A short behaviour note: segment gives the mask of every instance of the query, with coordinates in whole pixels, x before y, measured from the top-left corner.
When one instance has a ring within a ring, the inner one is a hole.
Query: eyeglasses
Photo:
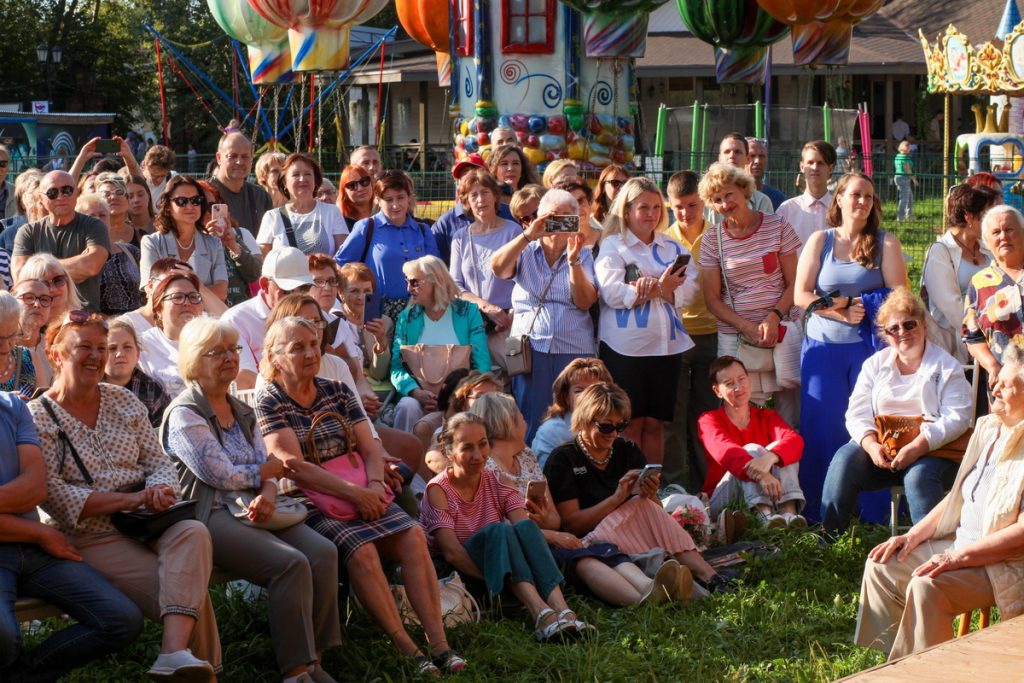
[[[417,278],[407,278],[406,281],[408,289],[416,289],[420,287],[423,281]]]
[[[127,193],[125,189],[121,188],[116,188],[109,190],[104,190],[99,193],[104,199],[109,199],[115,197],[124,197]]]
[[[69,325],[81,326],[87,324],[95,324],[100,326],[105,331],[109,331],[109,326],[106,320],[100,315],[88,311],[78,310],[72,310],[67,313],[59,329],[62,329]]]
[[[47,295],[24,294],[17,297],[25,306],[37,306],[47,308],[51,306],[54,297]]]
[[[328,324],[325,320],[321,319],[312,319],[308,320],[311,324],[319,330],[325,330]]]
[[[614,433],[612,432],[622,433],[628,428],[628,421],[624,421],[616,423],[604,422],[595,420],[593,423],[597,428],[600,433],[606,435]]]
[[[884,332],[891,337],[896,337],[900,335],[901,330],[907,333],[911,332],[917,328],[920,323],[916,320],[910,319],[884,329]]]
[[[324,279],[320,278],[313,280],[313,285],[318,288],[322,289],[329,288],[336,288],[339,286],[339,282],[337,278],[330,278]]]
[[[621,189],[621,187],[628,181],[620,179],[612,179],[604,181],[606,184],[611,186],[617,189]]]
[[[366,176],[357,180],[349,182],[344,185],[345,189],[350,191],[354,191],[359,188],[363,188],[368,187],[372,184],[372,177]]]
[[[180,196],[171,198],[171,200],[177,207],[183,208],[190,204],[193,206],[201,206],[204,200],[203,196],[197,195],[192,195],[194,196],[186,197]]]
[[[9,160],[0,160],[0,168],[7,168],[9,165]]]
[[[50,290],[63,287],[67,285],[68,279],[67,275],[58,275],[50,279],[41,279],[40,281],[45,283]]]
[[[51,188],[43,193],[50,200],[56,200],[60,196],[69,197],[73,195],[75,191],[75,186],[71,185],[67,185],[59,188]]]
[[[162,297],[161,302],[169,300],[176,305],[184,305],[186,302],[193,305],[197,305],[202,303],[203,297],[201,293],[197,291],[187,293],[179,292],[168,294]]]
[[[220,360],[226,359],[229,355],[239,356],[243,348],[241,345],[235,345],[219,350],[209,351],[202,354],[203,357]]]
[[[14,342],[18,339],[23,336],[23,332],[20,328],[18,331],[10,335],[0,336],[0,344],[6,344]]]

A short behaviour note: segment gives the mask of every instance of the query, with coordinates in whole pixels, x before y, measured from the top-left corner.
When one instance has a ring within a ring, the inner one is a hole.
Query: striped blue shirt
[[[515,286],[512,293],[513,319],[510,336],[529,335],[533,350],[551,354],[594,354],[596,348],[593,322],[588,311],[579,309],[571,298],[568,260],[564,253],[550,268],[539,241],[532,241],[519,256],[514,277]],[[592,283],[596,283],[593,254],[589,248],[584,248],[580,258],[585,277]],[[528,332],[542,293],[554,273],[554,279],[537,316],[532,331]]]

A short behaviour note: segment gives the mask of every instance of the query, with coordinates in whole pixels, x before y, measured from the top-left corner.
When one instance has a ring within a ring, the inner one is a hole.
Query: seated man
[[[804,444],[802,437],[773,410],[752,405],[750,379],[743,363],[733,356],[721,356],[712,362],[709,372],[713,391],[723,402],[722,407],[705,413],[698,419],[698,433],[706,452],[708,470],[703,489],[710,498],[712,518],[716,517],[734,501],[741,500],[769,526],[807,527],[807,522],[799,513],[805,500],[798,481],[798,462],[801,458]]]
[[[996,604],[1004,621],[1024,612],[1024,404],[1024,350],[1011,343],[1004,352],[1003,364],[994,389],[990,415],[979,418],[950,493],[905,534],[894,536],[870,551],[863,577],[855,643],[887,651],[891,660],[942,643],[952,637],[951,619],[962,613]]]
[[[26,404],[14,393],[0,392],[0,681],[54,681],[73,670],[128,645],[136,639],[142,628],[142,615],[137,606],[86,563],[62,532],[39,522],[35,506],[47,497],[46,472],[36,429]],[[14,605],[19,596],[44,599],[70,615],[77,623],[57,632],[29,651],[22,651],[19,625]]]

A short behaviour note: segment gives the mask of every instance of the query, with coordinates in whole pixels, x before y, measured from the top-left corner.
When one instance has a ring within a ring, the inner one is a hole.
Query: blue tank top
[[[874,269],[867,269],[856,261],[845,261],[836,259],[833,252],[835,228],[824,230],[824,239],[820,259],[820,266],[816,284],[816,293],[820,296],[838,290],[841,297],[858,296],[864,292],[883,287],[884,281],[881,267],[885,232],[879,231]],[[840,344],[864,343],[858,332],[859,326],[816,315],[811,315],[808,320],[805,335],[817,341]]]

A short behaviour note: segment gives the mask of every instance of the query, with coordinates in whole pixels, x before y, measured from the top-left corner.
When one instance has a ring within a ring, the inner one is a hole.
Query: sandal
[[[440,678],[442,674],[437,665],[429,658],[421,653],[418,652],[411,657],[417,666],[416,675],[421,677],[430,676],[428,677]]]
[[[458,673],[466,669],[468,663],[453,650],[450,649],[442,653],[433,657],[433,663],[437,668],[442,669],[448,673]]]
[[[596,634],[597,630],[596,627],[579,619],[574,610],[569,609],[561,611],[558,615],[559,621],[569,625],[575,630],[578,635],[585,636]],[[568,615],[572,615],[573,619],[567,619]]]
[[[562,640],[569,630],[575,631],[575,626],[560,619],[553,609],[547,607],[537,615],[535,622],[536,627],[534,633],[538,641],[543,642],[556,642]],[[556,617],[542,628],[541,623],[550,616]]]

